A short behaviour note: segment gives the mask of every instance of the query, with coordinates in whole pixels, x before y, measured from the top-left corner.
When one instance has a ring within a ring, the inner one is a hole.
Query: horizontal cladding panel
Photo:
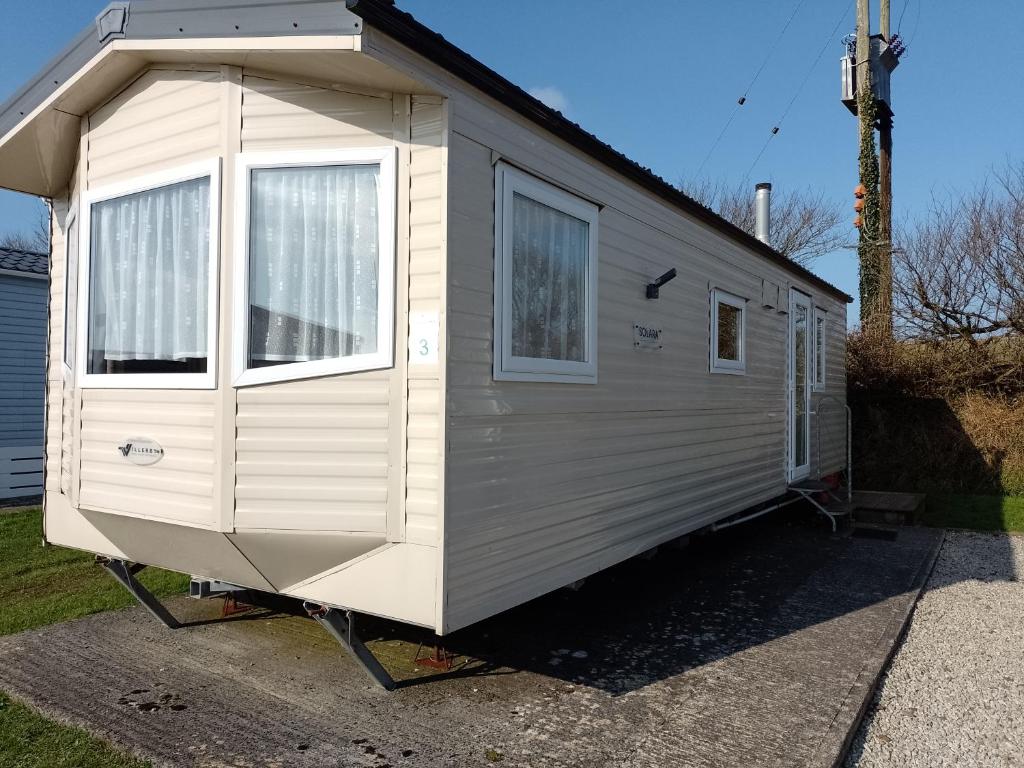
[[[242,125],[242,151],[264,151],[278,149],[332,148],[388,145],[393,139],[392,100],[290,83],[246,75],[243,80]]]
[[[50,326],[48,331],[47,396],[46,431],[46,490],[70,494],[72,466],[72,428],[75,411],[74,392],[64,372],[63,360],[64,340],[66,235],[64,228],[70,202],[65,198],[56,198],[52,200],[50,220],[51,254],[49,269],[49,300]],[[71,184],[72,190],[77,182],[77,164]]]
[[[152,70],[142,75],[117,96],[90,116],[88,181],[91,188],[202,160],[219,157],[222,153],[220,72]]]
[[[490,151],[496,151],[515,163],[525,163],[528,169],[554,179],[559,183],[604,205],[618,209],[645,225],[651,231],[661,231],[677,239],[684,245],[714,257],[716,261],[763,274],[779,274],[785,281],[803,282],[764,257],[759,256],[631,182],[623,179],[589,158],[573,151],[561,142],[547,136],[534,125],[514,114],[494,109],[493,102],[468,93],[458,93],[459,87],[453,95],[452,141],[469,140]]]
[[[414,96],[412,100],[409,196],[409,303],[411,311],[436,313],[440,320],[444,293],[444,250],[443,213],[444,205],[443,150],[444,113],[442,105],[433,100]],[[405,521],[407,542],[436,545],[439,514],[443,492],[441,485],[443,395],[438,364],[409,366],[407,388]]]
[[[390,412],[391,382],[386,371],[241,388],[237,392],[235,518],[236,527],[385,532],[391,475],[390,453],[393,437]]]
[[[660,542],[780,494],[785,490],[787,313],[762,305],[762,281],[775,282],[785,292],[802,282],[786,271],[562,147],[476,103],[455,101],[451,144],[448,399],[447,407],[448,471],[446,570],[447,629],[456,628],[575,580]],[[589,385],[493,381],[493,150],[601,203],[598,236],[598,383]],[[712,287],[746,298],[746,373],[740,376],[709,372]],[[818,290],[807,291],[836,321],[829,335],[828,394],[843,398],[845,306]],[[632,325],[637,321],[663,329],[662,350],[635,350]],[[662,288],[658,302],[645,299],[644,286],[672,267],[678,276]],[[835,455],[831,415],[823,419],[823,465]]]
[[[213,432],[215,393],[211,391],[159,390],[111,390],[87,389],[82,392],[81,465],[80,501],[83,507],[156,518],[193,525],[211,526],[215,523],[213,501],[214,474],[216,467]],[[148,466],[134,465],[119,454],[118,445],[130,438],[146,438],[156,441],[165,451],[159,462]]]

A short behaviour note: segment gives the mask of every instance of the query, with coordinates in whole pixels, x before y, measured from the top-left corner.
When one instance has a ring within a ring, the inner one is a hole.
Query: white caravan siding
[[[235,528],[386,532],[389,508],[397,514],[399,473],[396,466],[400,448],[401,368],[238,388],[237,395],[237,467]],[[242,152],[305,149],[326,149],[391,145],[394,141],[393,100],[249,76],[243,78],[241,142]]]
[[[74,409],[74,392],[68,377],[64,375],[63,357],[65,281],[66,273],[65,257],[66,237],[64,226],[68,210],[68,200],[64,198],[52,200],[50,229],[51,235],[51,251],[49,263],[49,320],[46,372],[46,396],[47,400],[45,442],[45,490],[70,494],[72,443],[71,427]]]
[[[166,520],[201,527],[216,527],[213,493],[215,462],[213,422],[216,399],[214,391],[83,389],[82,396],[80,458],[81,463],[80,502],[83,507]],[[86,182],[88,189],[220,156],[222,113],[219,72],[154,70],[147,72],[89,117]],[[146,468],[123,461],[115,448],[122,439],[139,436],[154,439],[166,449],[164,460]]]
[[[51,489],[78,499],[83,507],[210,528],[284,530],[387,532],[390,539],[436,546],[442,495],[442,365],[418,365],[407,379],[407,311],[443,313],[444,108],[440,99],[292,83],[265,73],[242,76],[238,87],[229,84],[227,71],[181,71],[158,66],[141,75],[88,118],[83,147],[88,160],[86,179],[72,178],[69,195],[93,188],[234,151],[261,151],[394,145],[399,152],[396,364],[390,369],[239,388],[234,397],[226,397],[231,373],[220,366],[217,391],[77,389],[63,373],[64,231],[69,199],[58,200],[54,213],[54,260],[51,289],[49,451]],[[160,463],[143,469],[120,460],[115,444],[135,434],[153,438],[168,450]],[[222,247],[220,305],[229,308],[234,299],[227,275],[234,253]],[[224,483],[235,510],[218,510]],[[234,471],[220,476],[226,459],[234,459]],[[221,186],[235,183],[232,175],[224,173]],[[231,106],[232,87],[240,100],[237,109]],[[229,225],[235,211],[221,211]],[[236,342],[219,337],[221,348]]]
[[[842,303],[794,280],[784,270],[569,149],[486,99],[463,93],[453,84],[450,149],[448,418],[445,630],[455,629],[563,585],[671,538],[785,492],[787,315],[762,306],[762,280],[803,288],[831,317],[830,390],[842,396]],[[598,318],[598,383],[594,385],[494,382],[492,375],[494,158],[499,157],[600,204]],[[717,287],[747,299],[747,375],[709,373],[710,289]],[[638,321],[664,328],[663,351],[634,350],[631,325]],[[679,273],[654,302],[644,298],[644,285],[673,266]]]
[[[409,286],[409,310],[438,318],[439,330],[437,363],[410,365],[408,373],[408,397],[406,511],[406,541],[437,547],[438,521],[443,496],[442,477],[442,461],[444,452],[443,421],[444,396],[441,363],[444,359],[444,313],[445,255],[444,210],[445,186],[444,108],[439,97],[413,97],[411,111]]]

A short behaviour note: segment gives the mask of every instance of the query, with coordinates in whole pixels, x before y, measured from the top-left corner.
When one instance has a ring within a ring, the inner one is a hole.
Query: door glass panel
[[[807,465],[807,403],[806,399],[807,367],[808,307],[797,303],[794,307],[793,324],[793,421],[793,465],[798,468]]]

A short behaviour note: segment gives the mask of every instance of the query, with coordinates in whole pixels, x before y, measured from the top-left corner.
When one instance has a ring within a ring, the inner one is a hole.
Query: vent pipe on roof
[[[755,236],[764,243],[770,245],[771,224],[771,183],[763,182],[755,185]]]

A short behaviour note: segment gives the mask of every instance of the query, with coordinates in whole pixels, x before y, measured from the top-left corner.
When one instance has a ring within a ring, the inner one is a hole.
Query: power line
[[[903,5],[896,27],[896,33],[899,34],[904,16],[908,7],[910,0],[904,0]]]
[[[921,0],[918,0],[917,5],[917,10],[913,30],[908,36],[908,42],[914,40],[916,37],[921,16]],[[909,48],[909,45],[905,46]]]
[[[747,96],[751,90],[777,49],[785,33],[788,29],[799,11],[807,0],[799,0],[799,1],[787,21],[777,36],[764,59],[738,102],[741,107],[745,101]]]
[[[695,177],[699,178],[701,173],[738,113],[740,108],[744,105],[750,92],[779,46],[783,37],[806,0],[799,0],[790,16],[776,37],[747,87],[737,102],[721,130],[709,149],[697,170]]]
[[[839,17],[813,62],[806,71],[802,80],[781,115],[772,128],[768,137],[746,173],[743,183],[745,184],[773,138],[779,133],[782,124],[788,115],[817,65],[832,42],[837,32],[849,13],[848,5]]]
[[[739,111],[741,104],[737,103],[723,127],[709,149],[698,168],[695,178],[699,178],[703,169],[715,150]]]

